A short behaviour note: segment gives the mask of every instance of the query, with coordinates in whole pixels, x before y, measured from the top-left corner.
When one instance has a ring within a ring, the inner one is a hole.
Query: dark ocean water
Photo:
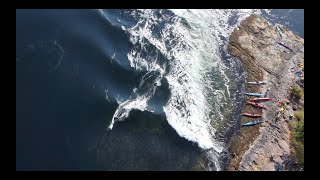
[[[230,64],[221,51],[223,58],[215,61],[229,68],[220,70],[214,67],[204,74],[188,69],[176,51],[177,47],[194,49],[189,41],[182,41],[186,34],[182,35],[170,29],[165,36],[166,27],[193,33],[192,28],[206,23],[196,24],[188,20],[188,16],[182,17],[169,10],[151,10],[152,18],[147,17],[150,13],[130,10],[16,10],[16,170],[192,170],[197,164],[200,155],[205,151],[201,149],[220,147],[219,143],[213,140],[209,142],[207,138],[216,133],[216,138],[223,137],[228,129],[235,124],[229,120],[232,113],[238,106],[229,106],[230,102],[237,101],[240,97],[226,96],[228,90],[234,95],[241,87],[236,84],[241,81],[231,78],[242,72],[238,65]],[[262,10],[262,14],[271,21],[283,24],[303,37],[304,31],[303,10],[273,10],[269,14]],[[215,88],[193,96],[192,92],[202,86]],[[207,122],[208,117],[197,116],[198,112],[208,113],[212,121]],[[208,123],[215,127],[214,132],[201,126]],[[239,15],[233,13],[229,18],[236,22]],[[107,130],[113,118],[116,121],[112,130]],[[207,61],[200,62],[199,67],[206,67]],[[225,71],[230,80],[225,81],[224,74]],[[228,39],[221,34],[223,43]],[[158,44],[158,42],[164,42],[165,48]],[[198,68],[197,61],[191,67]],[[218,43],[212,46],[224,47]],[[207,101],[200,100],[203,95]],[[151,32],[150,36],[143,33]],[[183,85],[176,85],[176,81]],[[152,20],[144,21],[143,18]]]

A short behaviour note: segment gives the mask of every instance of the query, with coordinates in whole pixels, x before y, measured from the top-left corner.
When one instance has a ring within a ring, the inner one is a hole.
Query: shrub
[[[295,116],[297,119],[298,120],[293,131],[293,139],[292,144],[295,152],[295,156],[297,157],[299,163],[303,168],[304,166],[304,112],[303,110],[295,113]]]
[[[295,98],[299,99],[303,96],[303,92],[301,88],[298,86],[294,86],[290,91],[291,96],[295,97]]]
[[[304,112],[302,109],[301,111],[297,111],[295,114],[295,118],[296,117],[298,121],[304,121]]]
[[[298,122],[295,128],[294,132],[294,136],[295,138],[303,143],[304,141],[304,121],[298,121]]]
[[[294,140],[293,144],[292,144],[294,148],[294,154],[297,159],[300,166],[302,166],[303,169],[304,167],[304,144],[298,141],[296,141]]]

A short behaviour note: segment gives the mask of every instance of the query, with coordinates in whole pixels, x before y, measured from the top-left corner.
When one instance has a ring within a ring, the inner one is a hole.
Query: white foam
[[[104,92],[105,90],[105,97],[108,102],[111,103],[110,99],[108,95],[108,90],[105,89]]]
[[[131,67],[138,71],[159,71],[161,74],[156,81],[160,81],[162,77],[166,78],[169,84],[171,95],[167,103],[163,108],[168,122],[176,131],[180,136],[197,143],[200,148],[205,149],[211,149],[210,153],[212,161],[216,163],[216,168],[220,171],[217,155],[224,150],[224,145],[215,138],[216,129],[211,124],[212,120],[216,121],[223,120],[223,116],[220,110],[220,106],[225,104],[226,100],[231,97],[228,82],[230,81],[225,73],[226,67],[222,62],[219,48],[226,45],[226,40],[237,24],[230,26],[228,24],[229,18],[235,14],[239,15],[238,22],[253,13],[260,13],[260,10],[193,10],[172,10],[176,16],[171,16],[163,15],[159,18],[153,14],[155,10],[139,10],[131,15],[138,16],[138,21],[136,25],[126,30],[130,35],[130,40],[134,47],[127,55]],[[112,120],[110,127],[112,128],[115,117],[121,120],[128,116],[131,109],[136,109],[145,110],[152,93],[146,93],[138,96],[134,99],[130,98],[119,105]],[[168,60],[168,69],[157,64],[158,53],[153,57],[146,55],[145,40],[146,40],[158,49]],[[221,89],[212,89],[214,82],[211,77],[212,71],[218,72],[225,83]],[[160,33],[160,38],[153,36],[152,32],[154,27],[158,25],[160,21],[170,21],[170,23],[163,23]],[[189,26],[185,26],[180,17],[182,17],[188,22]],[[209,115],[212,111],[216,113],[215,120]],[[135,89],[133,95],[139,90]],[[155,88],[151,90],[154,93]]]
[[[122,121],[126,118],[127,118],[131,110],[136,109],[143,111],[144,111],[147,105],[148,98],[143,96],[139,96],[135,99],[130,99],[130,98],[122,103],[120,103],[114,114],[111,122],[107,129],[111,130],[112,129],[116,119],[118,121]]]
[[[111,122],[108,127],[108,130],[112,130],[113,126],[116,121],[122,121],[129,116],[130,111],[134,109],[142,111],[146,110],[147,107],[147,103],[149,100],[154,94],[157,86],[160,86],[161,84],[160,82],[162,78],[162,74],[157,75],[155,79],[155,84],[150,89],[146,90],[143,94],[139,94],[138,90],[143,87],[145,83],[149,83],[144,78],[144,77],[148,77],[149,73],[146,73],[142,78],[140,82],[139,87],[133,89],[133,92],[127,100],[122,102],[117,97],[116,99],[119,105],[114,114],[112,118]]]
[[[236,13],[239,21],[243,19],[252,13],[260,13],[256,10],[193,10],[171,10],[177,15],[186,19],[190,25],[191,29],[186,28],[178,17],[172,17],[163,16],[158,20],[153,14],[153,10],[139,10],[140,15],[138,23],[134,26],[127,29],[130,34],[130,40],[134,45],[139,44],[139,50],[142,51],[144,47],[143,39],[146,39],[170,60],[170,70],[166,76],[171,92],[171,96],[164,109],[169,124],[176,130],[179,135],[197,143],[203,149],[215,148],[219,153],[222,149],[219,143],[215,141],[214,137],[215,129],[211,127],[210,122],[209,112],[215,110],[218,118],[223,119],[223,115],[219,111],[220,103],[226,100],[226,96],[230,97],[230,94],[228,82],[230,81],[224,72],[226,67],[221,62],[219,46],[223,46],[226,42],[221,37],[227,38],[233,29],[237,24],[232,27],[228,25],[229,18]],[[149,71],[159,69],[154,59],[142,57],[138,49],[133,49],[128,55],[130,66],[139,71],[145,70]],[[222,74],[225,82],[226,95],[224,91],[211,88],[213,82],[205,78],[206,74],[210,72],[213,68]],[[161,39],[156,39],[152,34],[152,29],[160,19],[165,20],[170,19],[171,23],[165,23],[161,31]],[[207,102],[207,95],[215,95],[217,102]],[[207,89],[212,90],[209,93]]]

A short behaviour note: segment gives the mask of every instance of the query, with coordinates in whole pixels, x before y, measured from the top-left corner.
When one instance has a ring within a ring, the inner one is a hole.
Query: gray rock
[[[293,63],[299,62],[304,63],[304,40],[291,32],[283,26],[279,25],[283,32],[282,42],[286,47],[274,43],[278,40],[277,30],[265,19],[258,15],[251,15],[240,23],[239,27],[232,32],[229,38],[228,50],[232,56],[236,57],[241,61],[247,76],[247,81],[267,81],[272,82],[263,87],[257,86],[251,90],[255,92],[264,92],[267,88],[268,96],[280,101],[289,98],[288,91],[289,87],[294,85],[296,76],[292,73],[298,70]],[[241,160],[239,170],[283,170],[283,164],[279,162],[275,163],[275,160],[279,160],[283,152],[290,153],[289,138],[290,131],[286,122],[280,119],[275,124],[269,122],[270,126],[260,126],[260,130],[261,134],[255,139],[243,156]],[[279,109],[277,103],[266,102],[268,109],[263,112],[265,121],[275,122],[275,117]],[[291,119],[294,116],[287,114],[282,117]],[[298,109],[296,105],[291,108],[295,111]],[[298,83],[302,84],[300,79]],[[270,161],[264,161],[269,158]],[[259,151],[259,154],[254,153]],[[281,52],[286,51],[286,53]]]

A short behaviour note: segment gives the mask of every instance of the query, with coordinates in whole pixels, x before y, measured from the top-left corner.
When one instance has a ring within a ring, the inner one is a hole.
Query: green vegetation
[[[295,114],[295,118],[296,117],[298,121],[304,121],[304,112],[302,109],[301,111],[297,111]]]
[[[298,141],[294,141],[292,144],[294,149],[295,149],[295,153],[294,153],[298,160],[298,164],[304,169],[304,144]]]
[[[302,89],[298,86],[294,86],[290,91],[290,95],[294,97],[299,100],[303,95],[303,93]]]
[[[295,117],[296,117],[298,121],[295,128],[293,132],[294,133],[294,137],[301,142],[304,143],[304,111],[299,111],[295,113]]]
[[[293,153],[298,160],[299,165],[303,167],[302,168],[304,167],[304,112],[303,110],[295,113],[295,117],[297,120],[297,122],[293,125],[294,129],[293,128],[292,135],[293,135],[291,141],[293,149]]]

